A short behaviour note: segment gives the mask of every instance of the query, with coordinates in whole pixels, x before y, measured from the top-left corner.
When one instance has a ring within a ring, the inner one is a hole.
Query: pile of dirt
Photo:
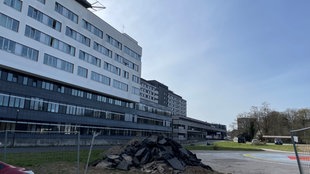
[[[201,160],[196,157],[196,155],[184,148],[177,142],[169,138],[162,136],[151,136],[143,140],[133,140],[129,142],[126,146],[120,147],[114,147],[108,150],[104,158],[103,159],[99,159],[91,163],[94,167],[101,168],[117,169],[127,171],[139,170],[143,172],[150,173],[192,173],[187,171],[191,171],[195,173],[218,173],[213,171],[211,167],[202,163]]]

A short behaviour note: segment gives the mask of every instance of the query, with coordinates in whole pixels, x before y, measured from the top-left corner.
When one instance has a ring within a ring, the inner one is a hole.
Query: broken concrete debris
[[[147,173],[156,171],[160,173],[165,173],[165,168],[170,166],[175,170],[184,171],[186,166],[200,166],[211,171],[212,171],[212,168],[202,163],[200,159],[197,158],[195,154],[184,148],[177,142],[169,138],[162,136],[151,136],[141,141],[136,140],[126,145],[122,152],[119,154],[113,154],[107,155],[105,159],[101,160],[97,160],[91,164],[95,165],[93,166],[109,168],[114,168],[122,170],[130,170],[131,167],[141,168],[142,171],[149,172]]]

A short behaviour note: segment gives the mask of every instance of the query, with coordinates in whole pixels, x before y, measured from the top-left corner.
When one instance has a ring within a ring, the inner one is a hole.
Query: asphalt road
[[[299,173],[299,171],[296,160],[291,160],[288,156],[294,156],[294,153],[274,152],[269,152],[265,151],[261,152],[245,151],[193,151],[197,156],[198,158],[202,159],[202,162],[208,165],[216,171],[227,174],[295,174]]]

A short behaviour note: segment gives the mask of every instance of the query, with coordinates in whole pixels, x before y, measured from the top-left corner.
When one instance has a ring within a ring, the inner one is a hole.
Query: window
[[[113,82],[113,87],[124,91],[128,91],[128,85],[127,84],[114,79]]]
[[[66,35],[85,45],[89,47],[90,45],[90,39],[87,37],[74,30],[69,27],[66,27]]]
[[[71,95],[81,97],[83,97],[84,93],[83,91],[75,89],[72,89],[71,94]]]
[[[80,50],[79,53],[79,58],[84,61],[99,67],[101,67],[101,59],[100,59],[85,52]]]
[[[88,99],[92,99],[92,94],[88,92],[86,94],[86,98]]]
[[[65,87],[60,85],[57,85],[57,92],[62,93],[66,92],[65,91]]]
[[[112,51],[103,46],[96,42],[94,42],[94,44],[93,49],[104,55],[109,57],[112,58]]]
[[[54,87],[53,83],[43,81],[42,84],[42,89],[51,90],[52,92],[53,88],[53,85]]]
[[[120,76],[121,74],[121,69],[113,65],[106,62],[104,62],[104,69],[113,73]]]
[[[43,100],[38,98],[31,98],[30,103],[30,109],[35,110],[43,110]]]
[[[78,66],[78,73],[77,73],[79,76],[87,78],[88,70],[85,68]]]
[[[132,94],[139,95],[140,95],[140,89],[135,87],[132,87]]]
[[[58,21],[48,16],[40,11],[36,9],[31,6],[29,6],[28,11],[28,16],[48,26],[58,31],[61,31],[61,23]]]
[[[101,83],[106,85],[110,85],[110,78],[98,73],[92,71],[91,74],[91,80],[93,80]]]
[[[132,81],[136,83],[140,84],[140,78],[138,76],[132,75]]]
[[[98,95],[97,97],[97,101],[104,102],[108,101],[107,100],[107,98],[103,96]]]
[[[28,77],[23,77],[23,85],[28,85]]]
[[[52,47],[70,55],[75,56],[75,47],[72,46],[57,39],[42,32],[38,30],[27,25],[26,24],[25,35],[26,36],[42,43],[48,46]]]
[[[123,57],[117,54],[115,54],[115,60],[120,63],[138,72],[139,70],[139,66],[135,64],[127,59],[126,59]]]
[[[107,39],[107,42],[114,46],[115,47],[121,50],[122,48],[122,44],[118,41],[112,37],[108,35],[106,35]]]
[[[83,22],[83,28],[89,31],[95,35],[102,39],[103,37],[103,31],[93,25],[85,20],[81,21]]]
[[[55,5],[55,11],[64,16],[70,20],[76,23],[78,23],[78,16],[74,13],[60,4],[56,2]]]
[[[5,4],[19,11],[21,11],[22,5],[22,1],[20,0],[4,0],[4,4]]]
[[[67,104],[66,114],[75,115],[76,113],[76,106],[68,105]]]
[[[124,48],[124,52],[128,55],[138,60],[141,60],[141,55],[137,54],[136,52],[125,46]]]
[[[0,95],[0,106],[8,106],[9,102],[9,95],[1,94]]]
[[[19,21],[16,20],[2,13],[0,13],[0,26],[7,28],[13,31],[18,32],[19,25]]]
[[[129,72],[128,72],[124,70],[123,71],[123,77],[127,79],[129,79]]]
[[[25,99],[20,97],[14,96],[10,96],[9,107],[22,108],[24,108],[25,100]]]
[[[48,102],[47,111],[50,112],[58,113],[59,109],[59,104],[58,103]]]
[[[73,68],[75,66],[71,63],[55,57],[47,54],[44,54],[44,61],[43,63],[52,67],[68,72],[73,73]]]
[[[7,77],[7,81],[13,82],[17,82],[17,75],[12,73],[8,73]]]

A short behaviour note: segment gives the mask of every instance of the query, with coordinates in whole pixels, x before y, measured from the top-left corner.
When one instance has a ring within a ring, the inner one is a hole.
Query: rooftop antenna
[[[92,8],[91,6],[90,11],[94,12],[99,11],[107,8],[103,5],[103,4],[98,1],[100,0],[88,0],[91,4]]]
[[[122,33],[125,33],[125,25],[123,23],[122,28]]]

